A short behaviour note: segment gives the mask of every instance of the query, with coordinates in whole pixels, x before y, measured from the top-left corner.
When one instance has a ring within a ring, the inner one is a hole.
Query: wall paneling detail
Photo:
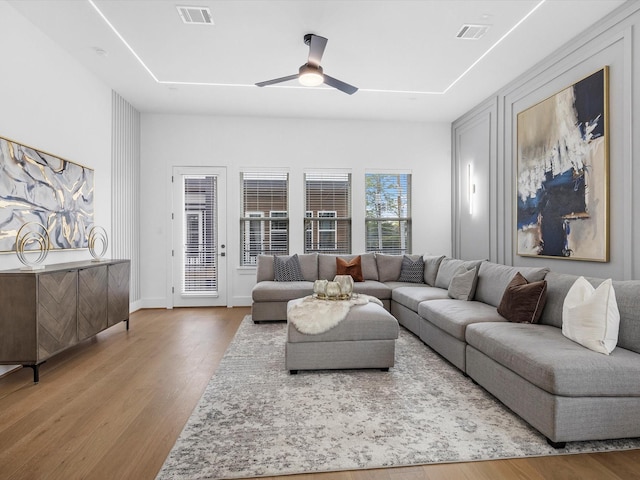
[[[640,28],[640,2],[628,2],[599,22],[585,33],[571,41],[452,124],[452,132],[453,244],[453,254],[466,258],[473,242],[481,241],[475,248],[483,248],[487,258],[505,264],[527,266],[548,266],[556,271],[604,278],[627,279],[640,279],[640,258],[632,246],[640,240],[640,204],[636,185],[640,185],[640,168],[635,168],[640,159],[640,146],[632,140],[640,135],[640,122],[634,121],[634,116],[640,116],[640,86],[632,81],[640,72],[640,39],[634,30]],[[517,145],[517,114],[600,69],[609,66],[609,116],[610,152],[609,169],[610,261],[601,263],[580,261],[568,262],[559,259],[522,257],[516,254],[515,220],[515,181]],[[470,219],[461,206],[466,173],[463,166],[470,151],[477,158],[487,158],[489,162],[478,162],[478,167],[485,170],[481,173],[475,172],[480,178],[487,177],[491,187],[487,215],[481,218],[490,225],[488,246],[484,243],[487,233],[482,225],[464,228]],[[494,111],[498,118],[488,120]]]
[[[135,302],[141,299],[140,284],[139,250],[140,198],[140,113],[117,93],[113,90],[112,95],[112,223],[111,253],[113,258],[126,258],[131,260],[131,302]]]

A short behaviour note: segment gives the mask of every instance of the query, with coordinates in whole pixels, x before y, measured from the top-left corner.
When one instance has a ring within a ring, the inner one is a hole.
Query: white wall
[[[454,230],[453,253],[457,256],[465,255],[472,244],[484,246],[482,256],[501,263],[526,266],[547,266],[556,271],[603,278],[626,279],[640,279],[640,252],[637,247],[640,241],[640,192],[636,187],[640,182],[639,160],[640,156],[640,84],[637,80],[640,73],[640,38],[636,33],[640,25],[640,2],[628,2],[514,81],[453,123],[454,201],[464,196],[466,158],[465,151],[475,150],[477,156],[487,160],[479,163],[480,177],[490,185],[490,195],[483,198],[482,221],[489,225],[489,230],[465,228],[464,201],[454,206]],[[610,258],[609,262],[591,262],[551,258],[518,257],[515,241],[515,191],[517,114],[605,66],[609,66],[609,236]]]
[[[6,3],[0,1],[0,42],[2,54],[2,72],[0,76],[0,136],[22,143],[94,169],[95,173],[95,196],[94,205],[95,223],[104,227],[110,235],[111,211],[111,172],[110,167],[111,145],[111,89],[99,81]],[[87,249],[75,251],[52,251],[46,260],[46,264],[91,258]],[[14,253],[0,254],[0,270],[22,266]]]
[[[413,253],[450,253],[451,247],[451,169],[450,124],[253,118],[190,116],[143,114],[141,120],[141,291],[144,305],[148,307],[171,307],[171,188],[170,179],[173,166],[206,166],[227,167],[227,235],[228,305],[250,305],[250,291],[254,283],[255,269],[239,268],[240,171],[247,167],[281,168],[290,171],[291,252],[302,252],[303,184],[303,171],[310,168],[348,168],[353,174],[353,252],[364,252],[364,174],[366,170],[399,169],[411,171],[413,186]]]

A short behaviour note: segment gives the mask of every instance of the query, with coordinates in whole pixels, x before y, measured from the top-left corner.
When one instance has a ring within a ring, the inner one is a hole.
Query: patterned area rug
[[[566,449],[556,450],[548,445],[543,437],[495,399],[428,348],[415,336],[402,328],[396,348],[396,366],[388,372],[369,370],[301,372],[292,376],[284,369],[285,323],[253,325],[250,317],[246,317],[197,406],[158,475],[157,479],[221,479],[401,466],[442,462],[455,462],[640,448],[640,439],[567,443]]]

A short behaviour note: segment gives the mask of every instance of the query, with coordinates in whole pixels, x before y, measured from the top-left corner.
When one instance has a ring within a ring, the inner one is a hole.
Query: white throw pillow
[[[596,289],[583,277],[579,277],[571,287],[564,300],[562,320],[562,332],[564,336],[594,351],[609,355],[617,345],[620,318],[614,290],[611,279],[605,280]]]

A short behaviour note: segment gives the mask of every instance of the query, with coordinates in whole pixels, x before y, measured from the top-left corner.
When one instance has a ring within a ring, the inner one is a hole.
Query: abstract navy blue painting
[[[605,262],[609,260],[608,241],[608,111],[608,68],[606,67],[518,114],[517,125],[517,254],[523,256],[539,256]]]
[[[16,235],[21,227],[27,222],[36,222],[44,226],[48,232],[51,249],[70,249],[87,248],[88,243],[87,235],[94,222],[94,170],[36,149],[0,137],[0,252],[15,251]]]

